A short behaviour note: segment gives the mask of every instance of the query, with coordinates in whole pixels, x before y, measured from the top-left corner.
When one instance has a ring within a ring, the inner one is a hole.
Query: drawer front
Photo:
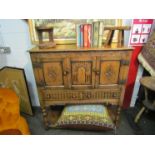
[[[120,96],[121,96],[120,91],[120,89],[116,89],[110,90],[112,89],[108,89],[96,90],[98,89],[92,90],[57,90],[45,89],[40,91],[43,97],[43,100],[47,102],[45,103],[52,104],[62,104],[83,103],[101,103],[105,102],[109,104],[119,104]]]

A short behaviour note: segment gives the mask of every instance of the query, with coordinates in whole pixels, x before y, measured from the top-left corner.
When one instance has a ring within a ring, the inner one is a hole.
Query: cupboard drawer
[[[119,104],[120,96],[120,89],[112,89],[114,90],[108,89],[102,89],[82,90],[57,90],[47,89],[43,89],[41,90],[42,98],[45,102],[46,100],[47,105],[54,104],[64,104],[85,103],[105,103],[103,102],[110,104]]]

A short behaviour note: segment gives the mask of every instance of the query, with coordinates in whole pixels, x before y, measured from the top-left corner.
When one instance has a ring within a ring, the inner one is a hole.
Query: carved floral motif
[[[108,65],[105,72],[105,75],[109,81],[111,79],[114,74],[115,76],[115,71],[113,69],[111,65]]]

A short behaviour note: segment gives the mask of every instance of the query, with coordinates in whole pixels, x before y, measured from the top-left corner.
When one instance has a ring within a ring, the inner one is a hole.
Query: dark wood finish
[[[96,103],[99,104],[112,105],[118,107],[115,118],[117,124],[119,119],[120,109],[122,105],[124,94],[125,87],[128,71],[132,48],[76,48],[75,45],[60,45],[55,48],[49,49],[42,49],[35,48],[30,51],[35,77],[38,89],[41,106],[43,110],[44,121],[46,127],[51,127],[52,125],[50,122],[47,108],[51,106],[58,106],[70,104],[92,104]]]
[[[116,29],[118,31],[117,46],[118,47],[120,48],[121,47],[124,45],[124,32],[125,30],[129,30],[132,28],[129,26],[116,26],[112,27],[104,27],[104,31],[107,30],[108,30],[108,32],[106,40],[104,46],[107,47],[111,46],[113,38],[115,31]]]
[[[39,46],[38,44],[39,48],[43,49],[46,48],[51,48],[56,46],[55,42],[54,44],[53,33],[53,27],[41,26],[36,26],[36,29],[38,34],[39,42]],[[49,42],[48,40],[48,42],[44,42],[43,39],[43,33],[46,33],[44,32],[48,33]]]
[[[104,30],[130,30],[131,28],[131,26],[106,26],[105,25]]]
[[[74,45],[58,45],[54,48],[48,49],[40,49],[37,47],[32,48],[30,51],[30,53],[40,53],[45,52],[43,53],[47,52],[45,53],[49,52],[50,54],[52,51],[52,53],[67,52],[79,52],[77,53],[81,52],[100,51],[108,52],[111,51],[131,51],[132,49],[133,48],[124,47],[124,46],[117,48],[104,47],[100,47],[96,48],[97,47],[89,48],[77,48],[76,45],[72,44]]]

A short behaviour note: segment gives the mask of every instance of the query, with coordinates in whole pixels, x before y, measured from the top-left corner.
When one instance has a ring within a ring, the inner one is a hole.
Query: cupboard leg
[[[46,131],[49,127],[47,116],[47,111],[45,107],[43,107],[42,110],[43,115],[43,119]]]
[[[116,121],[116,129],[118,127],[119,123],[120,114],[121,110],[121,109],[120,105],[117,110],[116,119],[115,123]]]

